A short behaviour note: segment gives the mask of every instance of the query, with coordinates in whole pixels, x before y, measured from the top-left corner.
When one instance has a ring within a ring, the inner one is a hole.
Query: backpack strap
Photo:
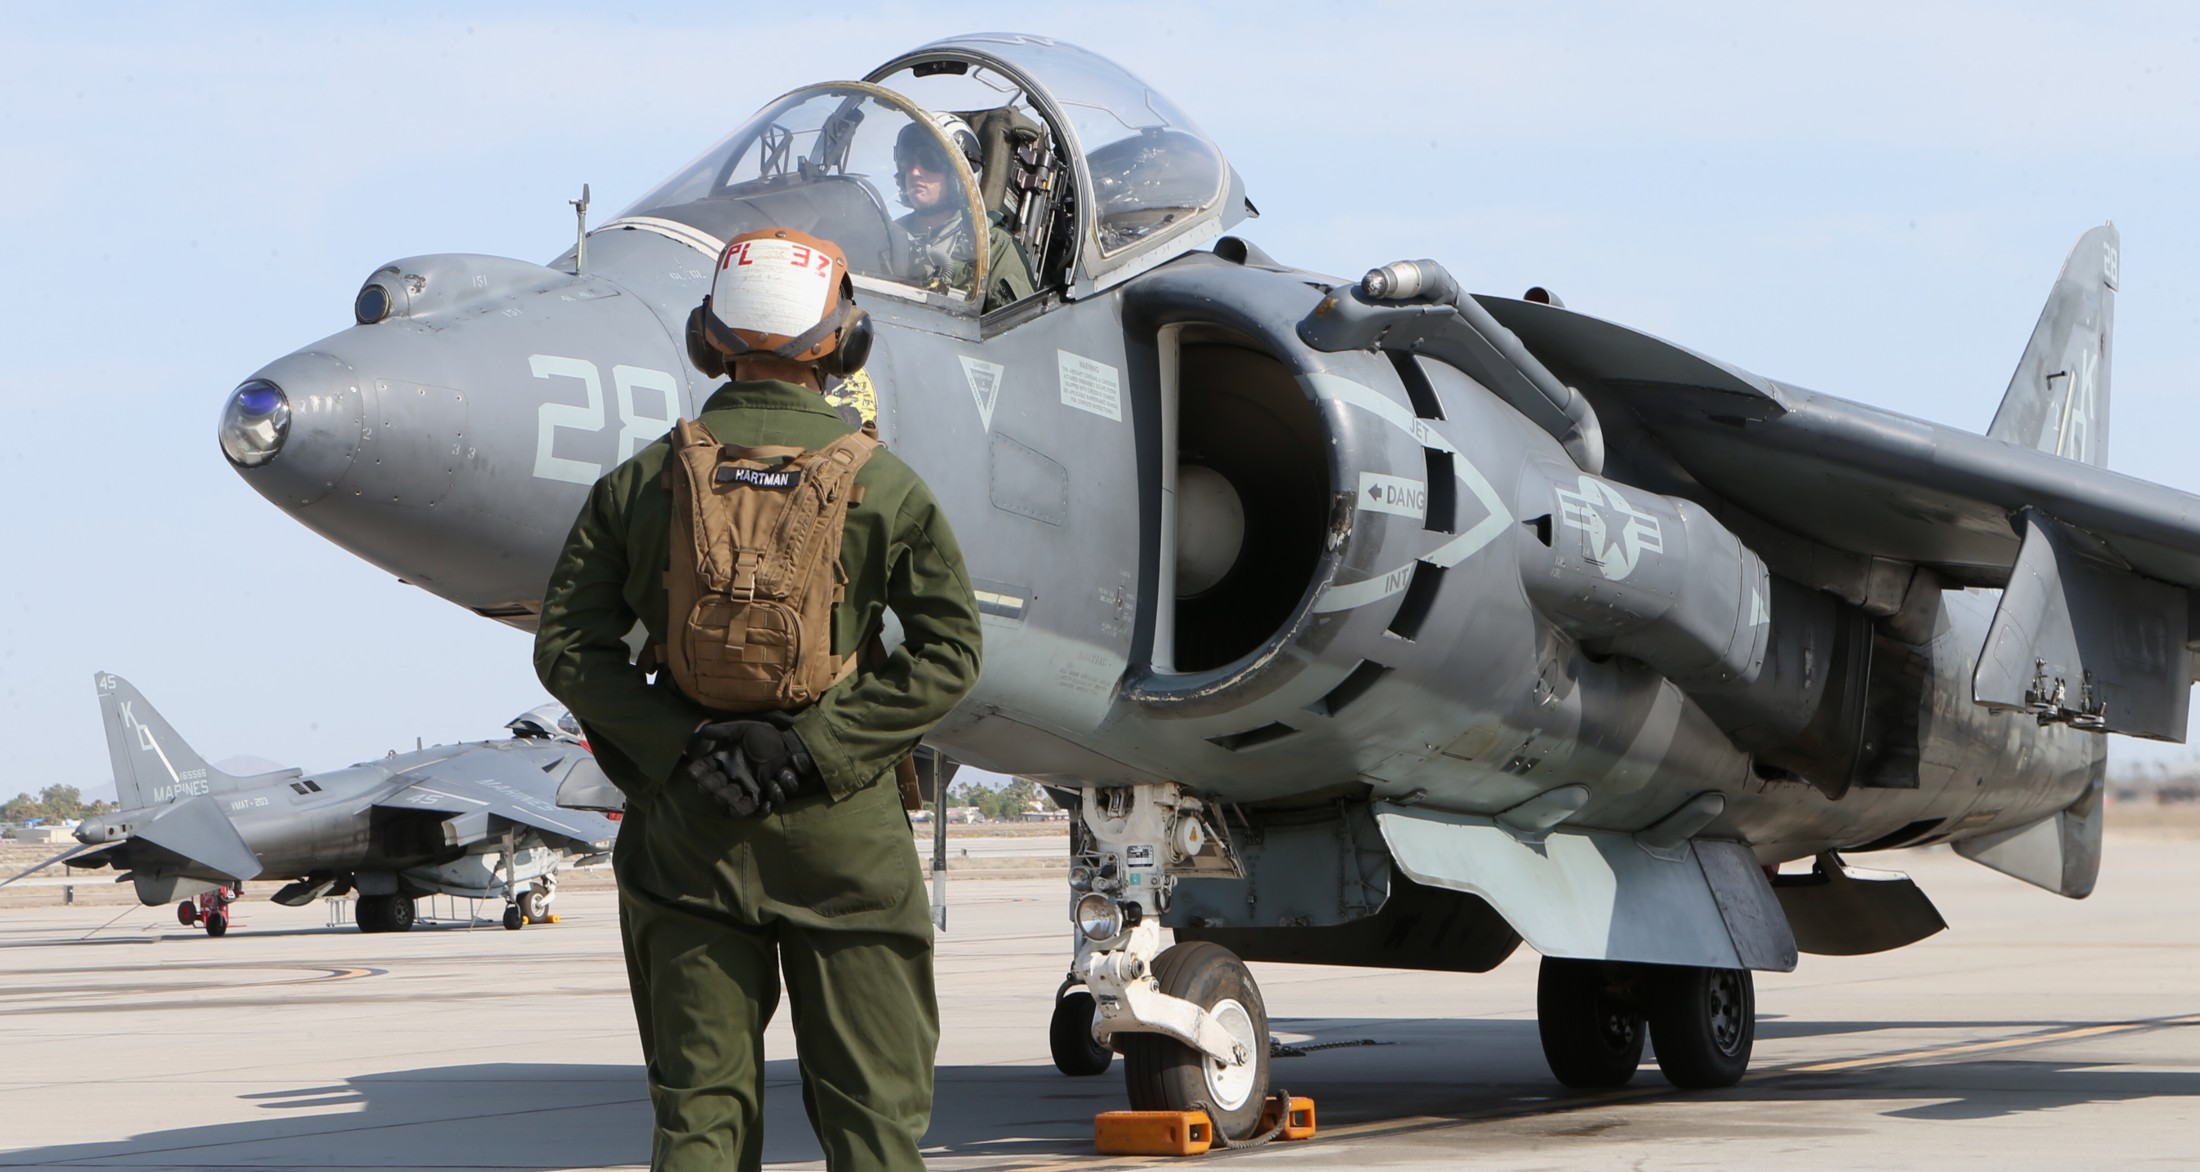
[[[725,455],[736,460],[762,460],[791,458],[800,455],[809,450],[798,446],[788,445],[767,445],[747,446],[727,444],[723,450]]]

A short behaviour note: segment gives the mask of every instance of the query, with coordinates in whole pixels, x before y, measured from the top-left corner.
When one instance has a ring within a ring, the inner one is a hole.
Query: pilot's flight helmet
[[[868,316],[853,301],[853,286],[842,249],[830,242],[793,229],[773,228],[734,236],[721,254],[710,293],[689,317],[687,339],[691,360],[706,376],[723,376],[727,359],[756,352],[815,366],[826,375],[846,375],[861,368],[870,350],[871,330]]]
[[[920,123],[912,122],[902,128],[896,140],[894,155],[898,176],[913,161],[936,173],[947,173],[953,169],[940,148],[939,141]],[[961,153],[973,174],[982,171],[982,147],[978,137],[967,121],[952,113],[933,113],[928,116],[941,137]]]

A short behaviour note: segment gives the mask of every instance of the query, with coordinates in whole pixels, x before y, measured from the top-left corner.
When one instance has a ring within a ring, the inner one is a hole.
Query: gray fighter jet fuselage
[[[310,776],[295,768],[248,776],[230,776],[203,761],[126,680],[102,673],[96,678],[122,810],[80,822],[74,834],[91,851],[66,858],[71,869],[111,868],[131,880],[142,903],[154,906],[256,879],[290,879],[271,899],[299,907],[319,897],[357,892],[357,923],[366,931],[404,930],[413,924],[413,900],[432,894],[507,900],[507,926],[544,920],[564,860],[604,857],[617,827],[598,813],[559,808],[557,795],[605,785],[587,749],[539,712],[515,720],[512,739],[433,746]]]
[[[920,48],[853,82],[797,90],[549,265],[462,254],[405,258],[369,276],[349,329],[266,366],[231,396],[222,442],[247,482],[301,522],[403,579],[486,616],[530,627],[554,554],[593,480],[699,408],[715,386],[687,361],[683,326],[731,235],[780,224],[840,242],[879,334],[868,367],[831,396],[867,417],[936,491],[964,547],[987,623],[983,681],[929,742],[964,762],[1043,780],[1078,807],[1079,979],[1097,995],[1093,1039],[1119,1049],[1162,1037],[1232,1066],[1229,1022],[1174,995],[1189,961],[1155,974],[1159,924],[1256,958],[1482,971],[1527,939],[1577,992],[1581,962],[1675,1038],[1708,1020],[1641,973],[1785,969],[1803,951],[1862,952],[1909,943],[1942,925],[1912,884],[1851,872],[1839,853],[1935,842],[2069,897],[2089,891],[2098,857],[2104,731],[2180,740],[2191,676],[2186,589],[2200,582],[2200,500],[2103,470],[2117,235],[2087,232],[2065,267],[1989,434],[1971,434],[1793,387],[1566,308],[1539,289],[1521,300],[1467,294],[1433,261],[1386,264],[1357,283],[1293,269],[1225,231],[1252,210],[1222,153],[1164,99],[1102,58],[1037,38],[968,37]],[[1039,295],[985,308],[983,250],[968,272],[928,265],[896,230],[894,167],[877,144],[929,110],[960,112],[986,141],[984,166],[960,171],[971,224],[1001,223],[1028,255]],[[1568,1081],[1617,1078],[1563,1022],[1545,1044]],[[1717,1083],[1729,1070],[1681,1057],[1676,1080]]]

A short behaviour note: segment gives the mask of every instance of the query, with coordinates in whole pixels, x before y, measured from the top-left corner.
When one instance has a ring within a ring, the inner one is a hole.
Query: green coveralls
[[[598,761],[626,796],[627,812],[614,854],[623,939],[655,1113],[652,1165],[657,1169],[758,1168],[762,1156],[763,1030],[776,1008],[783,971],[793,1010],[806,1109],[832,1169],[919,1169],[918,1141],[929,1124],[938,1026],[932,967],[932,930],[915,848],[890,770],[978,680],[980,619],[956,539],[924,483],[890,451],[877,451],[856,478],[864,497],[848,511],[842,554],[847,593],[833,614],[834,653],[846,656],[878,630],[886,607],[897,614],[906,637],[881,666],[861,669],[795,717],[794,727],[817,762],[827,790],[762,819],[738,820],[673,771],[692,729],[716,715],[689,700],[663,671],[653,682],[631,663],[624,639],[638,617],[654,643],[664,640],[671,495],[660,478],[669,446],[661,439],[600,479],[572,528],[546,592],[534,655],[540,680],[582,723]],[[781,381],[729,382],[709,398],[701,417],[722,443],[819,447],[851,429],[817,393]]]

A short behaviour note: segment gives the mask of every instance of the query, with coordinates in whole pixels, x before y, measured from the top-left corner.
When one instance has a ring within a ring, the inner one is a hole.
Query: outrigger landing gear
[[[1057,1066],[1068,1074],[1097,1074],[1107,1067],[1094,1051],[1117,1050],[1125,1055],[1126,1088],[1133,1110],[1206,1109],[1220,1133],[1236,1139],[1254,1134],[1267,1091],[1269,1050],[1265,1008],[1251,973],[1233,953],[1211,942],[1185,943],[1163,950],[1161,920],[1177,877],[1192,875],[1238,876],[1243,873],[1203,803],[1171,783],[1082,790],[1071,865],[1072,917],[1080,936],[1070,984],[1057,1002],[1049,1038]]]
[[[1540,965],[1538,988],[1538,1027],[1546,1059],[1558,1081],[1576,1089],[1603,1089],[1626,1085],[1639,1067],[1645,1036],[1651,1039],[1659,1068],[1673,1085],[1684,1089],[1717,1089],[1737,1084],[1746,1072],[1754,1041],[1754,978],[1748,970],[1656,965],[1546,957]]]

